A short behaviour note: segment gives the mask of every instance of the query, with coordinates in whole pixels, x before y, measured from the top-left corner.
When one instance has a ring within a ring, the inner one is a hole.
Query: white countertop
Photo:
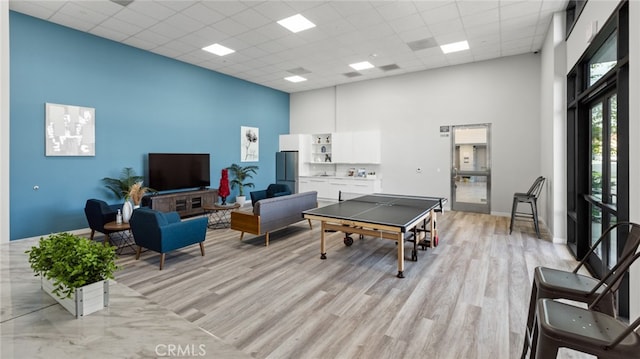
[[[298,177],[300,178],[315,179],[324,179],[333,180],[337,179],[352,180],[369,180],[371,181],[380,179],[380,177],[379,176],[373,177],[366,177],[344,176],[335,176],[327,175],[329,176],[319,175],[302,175]]]

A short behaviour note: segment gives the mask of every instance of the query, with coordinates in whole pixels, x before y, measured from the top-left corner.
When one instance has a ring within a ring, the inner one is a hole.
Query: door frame
[[[451,147],[450,170],[450,180],[451,210],[491,214],[491,170],[492,166],[491,161],[491,123],[480,123],[478,124],[451,125]],[[486,139],[487,167],[486,171],[462,171],[456,168],[456,130],[462,128],[486,128]],[[486,177],[486,203],[481,204],[477,203],[472,203],[458,202],[456,196],[456,178],[459,176],[479,176]]]

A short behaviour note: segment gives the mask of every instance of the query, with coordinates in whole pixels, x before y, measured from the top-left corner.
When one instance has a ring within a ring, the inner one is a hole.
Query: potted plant
[[[140,206],[142,198],[147,191],[155,191],[148,187],[143,186],[144,177],[136,175],[135,171],[130,167],[125,167],[122,172],[120,178],[111,178],[105,177],[102,180],[106,187],[119,199],[125,199],[122,212],[123,222],[128,223],[134,208],[138,208]]]
[[[79,236],[67,233],[51,234],[48,238],[41,238],[38,244],[25,252],[29,255],[29,262],[36,276],[41,276],[41,285],[43,290],[48,293],[76,317],[84,316],[101,309],[108,305],[108,279],[114,279],[113,274],[117,268],[115,261],[116,256],[115,247],[98,243]]]
[[[109,190],[119,199],[125,199],[129,194],[131,187],[136,183],[143,182],[145,177],[136,175],[135,171],[130,167],[125,167],[122,171],[119,178],[112,178],[106,177],[101,180]]]
[[[248,179],[253,178],[253,174],[256,174],[259,167],[255,165],[243,166],[238,165],[234,163],[234,164],[226,168],[230,171],[234,178],[230,182],[232,190],[237,186],[239,190],[239,194],[236,198],[236,202],[242,206],[246,200],[244,193],[244,187],[248,187],[252,188],[255,187],[254,183],[246,183],[245,181]]]

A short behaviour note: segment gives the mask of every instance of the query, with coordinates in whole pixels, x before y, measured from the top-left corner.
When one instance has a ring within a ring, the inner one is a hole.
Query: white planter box
[[[54,294],[52,292],[54,288],[53,282],[41,276],[41,288],[72,314],[78,318],[92,313],[102,309],[108,306],[109,292],[109,282],[106,280],[90,284],[76,289],[75,293],[68,298],[61,298]]]

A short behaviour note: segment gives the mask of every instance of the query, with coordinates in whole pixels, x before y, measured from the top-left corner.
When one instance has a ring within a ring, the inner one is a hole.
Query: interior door
[[[452,146],[451,171],[451,205],[453,210],[482,213],[490,213],[491,175],[490,136],[490,124],[478,124],[474,125],[464,125],[452,126],[452,133],[451,142]]]

